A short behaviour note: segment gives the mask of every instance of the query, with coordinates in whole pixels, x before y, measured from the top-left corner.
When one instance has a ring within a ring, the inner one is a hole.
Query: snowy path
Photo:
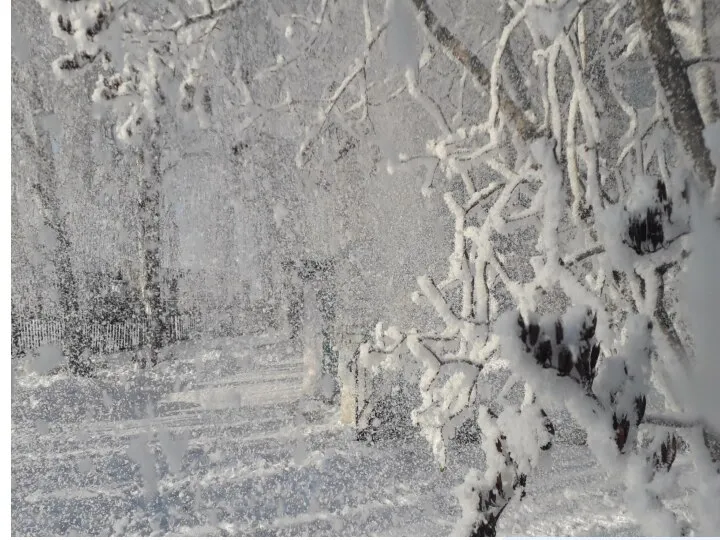
[[[433,478],[420,474],[421,466],[435,468],[426,449],[416,444],[414,449],[372,449],[353,440],[352,433],[338,424],[336,410],[303,398],[300,352],[283,345],[258,346],[252,343],[236,343],[205,351],[178,351],[179,361],[142,374],[126,366],[100,374],[96,380],[79,382],[63,377],[20,376],[15,382],[12,449],[14,534],[146,534],[153,531],[178,534],[377,534],[404,523],[413,523],[412,531],[446,533],[451,523],[445,520],[428,520],[426,509],[453,498],[446,493],[456,481],[439,488]]]
[[[448,535],[459,514],[453,491],[471,465],[481,465],[481,456],[475,446],[453,448],[447,470],[440,472],[423,440],[385,441],[372,446],[354,440],[352,431],[340,426],[336,410],[303,397],[301,353],[285,345],[253,340],[238,341],[176,349],[177,359],[140,373],[124,362],[90,380],[23,375],[14,380],[12,458],[12,530],[15,535],[171,534],[210,535]],[[531,482],[527,502],[507,511],[508,534],[632,534],[635,530],[630,519],[623,515],[617,498],[587,491],[584,483],[599,472],[589,466],[586,450],[576,447],[558,448],[558,457]]]

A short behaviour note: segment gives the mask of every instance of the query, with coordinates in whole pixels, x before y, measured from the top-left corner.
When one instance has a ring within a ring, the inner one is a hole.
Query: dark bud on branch
[[[196,88],[193,84],[188,82],[184,82],[181,86],[182,99],[181,100],[181,108],[184,112],[188,112],[192,110],[194,105],[193,101],[196,92]]]
[[[62,14],[58,14],[57,19],[58,27],[64,32],[70,35],[72,35],[74,32],[71,21],[63,16]]]
[[[613,423],[613,429],[615,432],[615,440],[617,447],[620,452],[624,451],[628,438],[630,427],[630,422],[626,416],[622,415],[619,419],[616,413],[613,413],[612,421]]]
[[[667,433],[665,438],[660,445],[659,449],[655,451],[652,457],[652,462],[655,469],[659,471],[662,470],[669,471],[671,468],[677,455],[678,447],[678,439],[674,433]]]
[[[655,252],[665,245],[665,221],[671,222],[672,212],[672,202],[669,198],[665,184],[658,178],[655,188],[655,196],[651,205],[635,212],[630,212],[625,243],[631,247],[638,255],[642,255]]]
[[[91,55],[85,52],[81,52],[61,57],[57,60],[57,66],[60,70],[67,71],[82,69],[94,61],[97,55]]]
[[[86,34],[88,38],[92,39],[104,30],[108,28],[109,24],[109,18],[105,11],[101,11],[98,15],[94,24],[90,26],[86,29]],[[112,6],[110,6],[110,10],[112,13]]]

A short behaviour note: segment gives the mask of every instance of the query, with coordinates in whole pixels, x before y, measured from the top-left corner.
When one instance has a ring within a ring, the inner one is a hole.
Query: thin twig
[[[489,89],[491,81],[491,73],[487,66],[462,43],[448,28],[441,24],[439,20],[428,4],[426,0],[412,0],[413,4],[422,15],[424,24],[426,28],[446,51],[471,73],[479,84]],[[542,130],[528,119],[521,107],[515,103],[503,86],[501,86],[498,93],[500,109],[514,125],[521,137],[526,140],[534,140],[542,135]]]

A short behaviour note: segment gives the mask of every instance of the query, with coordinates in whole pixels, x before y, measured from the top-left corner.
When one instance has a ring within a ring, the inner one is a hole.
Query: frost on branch
[[[647,485],[670,470],[678,446],[674,435],[656,434],[650,451],[636,447],[638,427],[645,418],[651,355],[654,363],[653,383],[672,406],[682,403],[674,391],[689,349],[671,282],[684,261],[688,228],[687,204],[694,178],[684,168],[685,156],[668,115],[667,104],[632,3],[558,2],[545,1],[503,2],[507,17],[497,28],[491,62],[465,43],[445,14],[433,12],[434,1],[414,0],[418,23],[424,26],[429,50],[441,50],[457,66],[451,99],[427,84],[426,70],[443,60],[440,55],[426,55],[386,93],[393,99],[406,92],[423,120],[437,128],[426,142],[427,161],[433,165],[423,187],[425,194],[441,193],[450,215],[453,237],[446,275],[420,278],[412,301],[429,306],[440,320],[435,333],[408,332],[400,348],[421,364],[420,403],[412,416],[442,464],[448,441],[460,420],[490,407],[481,376],[496,362],[507,361],[543,398],[560,400],[588,430],[589,444],[611,471],[622,473],[632,491],[659,523],[673,523],[656,503]],[[360,126],[377,110],[368,95],[386,95],[364,66],[383,24],[374,27],[370,9],[366,9],[363,57],[339,73],[301,148],[301,165],[312,141],[318,140],[330,120]],[[505,457],[488,465],[488,479],[469,475],[468,527],[492,533],[516,474],[505,469]],[[499,454],[491,446],[504,435],[503,452],[512,463],[531,446],[518,442],[508,419],[521,412],[508,408],[483,417],[480,427],[490,457]],[[648,99],[639,104],[632,85],[627,86],[630,62],[648,74]],[[499,312],[517,307],[527,316],[512,316],[506,331],[498,319]],[[416,160],[401,153],[389,160],[394,172]],[[559,316],[538,317],[536,311],[561,313],[571,305],[584,305]],[[498,333],[504,335],[503,359],[497,353]],[[658,339],[659,355],[652,350],[651,329]],[[502,469],[502,489],[496,487],[498,471]],[[615,341],[624,325],[626,337]],[[531,87],[530,99],[519,99]]]
[[[49,13],[54,34],[64,42],[67,53],[56,59],[52,65],[59,78],[66,78],[92,66],[98,74],[92,100],[102,105],[115,117],[118,139],[124,142],[137,144],[152,131],[157,131],[160,119],[167,123],[170,116],[163,113],[195,113],[202,127],[207,127],[211,111],[210,92],[200,85],[202,75],[214,64],[210,60],[208,32],[219,20],[243,3],[236,0],[211,8],[209,13],[187,13],[187,7],[155,1],[114,3],[107,0],[38,0]],[[184,72],[188,75],[183,80],[177,75]]]
[[[652,325],[647,317],[637,315],[630,318],[625,326],[621,340],[614,346],[623,353],[602,358],[599,354],[600,349],[595,339],[595,314],[585,306],[571,309],[561,317],[546,317],[540,320],[533,314],[524,317],[516,312],[509,313],[501,324],[503,353],[510,357],[513,364],[544,398],[555,400],[566,406],[587,430],[590,448],[609,473],[620,475],[626,487],[626,500],[647,535],[680,534],[682,528],[676,516],[664,507],[655,487],[670,470],[678,453],[678,440],[674,433],[666,432],[653,438],[646,448],[638,444],[638,428],[645,418],[651,357],[655,353],[651,335]]]
[[[592,309],[582,306],[570,310],[560,317],[546,317],[540,320],[534,313],[524,317],[517,313],[515,317],[515,329],[505,328],[513,334],[507,334],[503,346],[506,353],[515,357],[514,362],[532,363],[542,369],[551,369],[560,377],[567,377],[579,385],[583,395],[591,397],[591,409],[611,424],[617,449],[622,453],[634,445],[638,425],[642,422],[645,412],[650,359],[653,350],[650,334],[653,325],[645,317],[636,317],[630,320],[626,329],[625,354],[610,357],[600,360],[600,346],[595,337],[597,318]],[[547,377],[537,378],[537,374],[521,365],[522,371],[534,378],[529,379],[540,392],[552,394],[556,393],[551,387],[553,379]]]
[[[478,416],[478,422],[483,435],[482,447],[485,453],[486,469],[482,477],[476,469],[469,470],[464,482],[456,491],[462,510],[462,517],[455,529],[455,535],[477,537],[496,537],[497,523],[504,510],[514,497],[520,500],[524,499],[528,475],[538,461],[541,452],[551,448],[554,429],[543,410],[534,403],[534,399],[528,392],[524,405],[518,410],[506,409],[498,416],[489,409],[481,407]]]
[[[361,344],[347,367],[346,383],[355,396],[355,426],[358,440],[373,441],[382,436],[398,437],[403,436],[408,426],[409,407],[408,401],[413,401],[413,397],[406,394],[408,385],[403,383],[415,377],[414,366],[405,362],[407,353],[406,336],[402,334],[394,327],[385,329],[381,321],[376,326],[373,339]]]
[[[633,190],[624,206],[627,213],[627,230],[624,242],[628,245],[639,255],[655,252],[666,244],[666,232],[668,225],[672,223],[672,213],[673,205],[670,199],[665,185],[661,179],[650,177],[637,177],[633,185]]]

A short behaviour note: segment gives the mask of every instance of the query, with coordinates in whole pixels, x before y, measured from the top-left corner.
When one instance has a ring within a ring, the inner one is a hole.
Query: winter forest
[[[409,536],[710,536],[720,534],[720,240],[720,3],[713,0],[11,0],[11,531],[13,535],[130,536]]]

